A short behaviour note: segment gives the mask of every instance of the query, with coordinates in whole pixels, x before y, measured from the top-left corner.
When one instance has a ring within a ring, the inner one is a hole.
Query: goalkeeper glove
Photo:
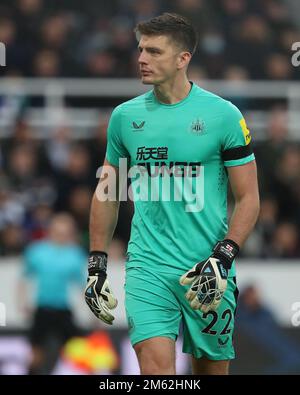
[[[199,262],[190,270],[180,277],[180,285],[192,285],[186,294],[186,298],[190,303],[191,307],[196,310],[201,310],[204,314],[211,310],[216,310],[220,304],[223,296],[226,290],[227,284],[228,273],[232,265],[232,263],[239,251],[239,246],[234,241],[227,239],[218,242],[214,247],[212,255],[207,260]]]
[[[112,325],[114,317],[110,312],[110,309],[114,309],[118,303],[112,292],[108,281],[106,272],[107,268],[107,253],[100,251],[92,251],[90,254],[88,264],[88,275],[87,284],[85,290],[85,300],[89,307],[96,317],[108,324]]]

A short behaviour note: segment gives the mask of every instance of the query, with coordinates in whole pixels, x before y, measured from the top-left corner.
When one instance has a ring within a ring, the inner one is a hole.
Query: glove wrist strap
[[[230,239],[224,239],[224,240],[217,242],[213,249],[213,257],[224,260],[224,264],[225,268],[229,271],[231,269],[232,263],[235,258],[239,252],[239,247],[237,243]]]
[[[103,251],[92,251],[89,253],[88,264],[88,271],[89,275],[95,275],[103,273],[106,274],[107,266],[107,253]]]

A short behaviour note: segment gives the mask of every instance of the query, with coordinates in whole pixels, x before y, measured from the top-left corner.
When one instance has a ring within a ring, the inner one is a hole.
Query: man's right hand
[[[118,303],[112,292],[108,281],[106,272],[107,266],[107,253],[100,251],[92,251],[89,256],[88,273],[89,273],[87,283],[85,290],[85,300],[89,307],[96,317],[108,324],[112,325],[114,317],[110,312],[110,310],[115,308]]]

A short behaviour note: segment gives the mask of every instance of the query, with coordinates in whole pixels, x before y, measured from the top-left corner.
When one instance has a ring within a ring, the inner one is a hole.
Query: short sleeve
[[[122,142],[121,135],[121,129],[122,125],[121,120],[121,111],[119,105],[112,113],[109,123],[107,133],[107,141],[106,158],[108,162],[114,166],[119,166],[119,158],[128,158],[128,153]]]
[[[224,127],[222,137],[222,157],[224,164],[226,167],[242,165],[254,160],[255,158],[252,148],[251,139],[251,135],[244,118],[238,108],[228,101],[228,105],[224,114]]]

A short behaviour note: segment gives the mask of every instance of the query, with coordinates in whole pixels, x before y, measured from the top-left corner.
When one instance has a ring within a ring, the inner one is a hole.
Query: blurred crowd
[[[108,1],[90,0],[84,4],[79,0],[55,0],[46,2],[45,0],[1,0],[0,9],[0,41],[6,45],[7,53],[7,67],[0,69],[1,74],[46,77],[136,77],[137,67],[136,63],[137,51],[133,30],[136,23],[167,11],[176,12],[186,16],[193,22],[199,33],[199,47],[190,69],[190,78],[195,79],[207,78],[222,79],[261,79],[280,80],[299,79],[299,72],[291,64],[291,43],[300,41],[300,31],[293,25],[291,12],[284,1],[280,0],[112,0]]]
[[[255,228],[243,249],[243,254],[247,257],[270,258],[300,258],[300,252],[300,144],[294,141],[289,140],[288,135],[288,115],[285,107],[280,105],[275,105],[268,114],[268,121],[266,129],[267,137],[267,141],[254,144],[254,150],[257,162],[261,204],[260,214]]]
[[[189,77],[194,80],[205,78],[216,78],[232,80],[258,79],[279,80],[299,79],[299,68],[291,67],[291,42],[300,41],[300,33],[294,25],[288,9],[283,1],[269,0],[115,0],[108,1],[89,0],[88,6],[77,0],[54,0],[50,2],[43,0],[0,0],[0,42],[5,43],[7,51],[7,67],[0,67],[0,73],[6,76],[57,77],[137,77],[137,52],[133,29],[136,23],[165,11],[173,11],[188,16],[196,26],[200,34],[199,47],[189,71]],[[107,119],[101,119],[93,137],[87,140],[73,140],[72,130],[65,126],[57,127],[50,138],[38,140],[21,112],[28,104],[21,102],[20,114],[11,135],[0,139],[0,256],[18,255],[31,241],[44,239],[51,219],[56,212],[69,212],[75,220],[78,230],[78,241],[87,251],[88,247],[88,224],[91,198],[97,182],[96,171],[102,165],[105,154]],[[268,113],[269,120],[266,129],[267,139],[255,145],[261,196],[261,211],[257,225],[243,249],[242,255],[246,257],[265,258],[300,258],[300,149],[298,145],[290,142],[286,107],[274,105]],[[133,207],[131,202],[121,203],[119,221],[109,256],[115,259],[123,259],[129,236]],[[0,97],[0,107],[4,106],[3,97]]]
[[[261,206],[259,218],[254,231],[250,236],[243,250],[245,256],[268,258],[300,258],[300,144],[292,141],[288,139],[288,116],[285,107],[276,104],[269,113],[267,127],[267,139],[259,144],[255,144],[255,152],[258,169],[258,176],[261,200]]]
[[[68,128],[58,128],[54,136],[48,140],[39,140],[32,137],[32,131],[25,121],[19,121],[12,136],[0,140],[0,254],[6,256],[20,253],[28,243],[45,238],[49,223],[54,213],[63,211],[71,214],[75,220],[78,228],[79,241],[84,248],[88,249],[88,230],[89,212],[92,195],[97,183],[96,172],[104,161],[106,142],[106,124],[101,122],[94,137],[88,140],[73,140]],[[291,143],[288,137],[286,108],[276,104],[268,114],[267,137],[266,141],[256,143],[254,147],[257,161],[261,198],[261,211],[257,225],[243,249],[242,256],[260,258],[300,258],[300,147],[295,142]],[[119,222],[110,254],[113,259],[120,259],[124,257],[130,230],[130,224],[133,211],[132,202],[128,201],[121,204]]]
[[[91,198],[97,184],[96,171],[103,163],[106,146],[106,125],[101,124],[93,139],[85,141],[72,140],[70,129],[60,127],[49,140],[39,140],[33,137],[32,130],[25,121],[21,120],[17,123],[14,133],[8,138],[0,139],[0,255],[11,255],[20,253],[29,242],[46,238],[49,222],[56,212],[69,212],[75,220],[78,230],[78,241],[87,251],[88,247],[88,226]],[[112,258],[118,259],[123,257],[125,245],[129,236],[130,220],[132,213],[132,205],[129,203],[121,209],[119,224],[110,254]]]

